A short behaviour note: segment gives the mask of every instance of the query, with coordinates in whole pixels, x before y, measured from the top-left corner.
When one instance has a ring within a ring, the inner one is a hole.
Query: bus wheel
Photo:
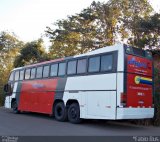
[[[65,106],[63,102],[58,102],[60,103],[56,103],[54,109],[54,113],[55,119],[59,121],[63,121],[67,120],[67,111]]]
[[[69,106],[68,111],[68,120],[72,123],[78,124],[79,123],[83,120],[80,119],[80,113],[79,104],[77,103],[73,103]]]
[[[17,102],[15,100],[12,104],[12,108],[14,113],[17,114],[19,113],[18,108]]]

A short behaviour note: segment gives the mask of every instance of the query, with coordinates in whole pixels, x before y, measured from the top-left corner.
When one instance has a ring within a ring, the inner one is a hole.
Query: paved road
[[[0,135],[3,136],[8,136],[6,135],[13,136],[65,136],[127,136],[136,136],[151,136],[149,135],[159,136],[160,134],[160,127],[147,126],[138,126],[124,122],[110,121],[107,122],[103,121],[93,121],[89,120],[85,121],[81,124],[72,124],[68,122],[57,122],[54,118],[50,117],[47,115],[31,113],[19,114],[13,114],[11,110],[1,107],[0,110]]]

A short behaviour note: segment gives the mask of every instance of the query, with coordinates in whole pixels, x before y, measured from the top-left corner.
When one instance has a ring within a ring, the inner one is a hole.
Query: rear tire
[[[67,120],[67,111],[65,106],[63,102],[58,102],[60,103],[56,103],[54,109],[54,115],[56,120],[58,121],[62,121],[62,122]]]
[[[18,110],[18,106],[16,101],[13,101],[12,103],[12,107],[13,113],[17,114],[21,112]]]
[[[72,123],[77,124],[81,122],[83,120],[81,119],[80,118],[80,111],[79,104],[77,103],[73,103],[69,106],[68,113],[68,120]]]

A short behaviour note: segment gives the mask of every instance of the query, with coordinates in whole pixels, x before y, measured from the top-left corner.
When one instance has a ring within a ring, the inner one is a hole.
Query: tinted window
[[[152,53],[149,51],[145,51],[145,55],[148,59],[152,59]]]
[[[114,55],[103,55],[105,56],[101,56],[101,71],[107,71],[112,70],[113,59],[112,56]]]
[[[32,68],[31,71],[31,79],[34,79],[35,77],[36,72],[36,68]]]
[[[77,72],[78,74],[83,73],[87,72],[86,71],[86,59],[80,59],[79,61],[78,59],[77,68]]]
[[[98,56],[99,57],[95,57],[89,58],[89,67],[88,71],[91,72],[98,72],[100,68],[100,57]]]
[[[50,76],[57,76],[58,70],[58,64],[52,64],[51,67]]]
[[[20,73],[20,79],[18,80],[23,80],[24,78],[24,70],[21,70]]]
[[[145,51],[141,49],[137,48],[131,48],[133,49],[133,53],[136,55],[145,57]]]
[[[67,74],[76,74],[76,65],[77,61],[69,61],[68,63]]]
[[[49,64],[48,66],[44,66],[43,73],[43,77],[48,77],[49,75]]]
[[[125,45],[124,45],[126,53],[129,54],[133,54],[133,50],[131,46]]]
[[[9,81],[13,81],[14,79],[14,72],[13,72],[10,74]]]
[[[59,65],[58,76],[66,75],[65,74],[66,63],[59,63]]]
[[[37,67],[36,78],[42,78],[42,71],[43,67]]]
[[[25,79],[29,79],[30,77],[30,69],[26,69],[25,74]]]
[[[15,74],[15,81],[19,80],[19,71],[16,71]]]

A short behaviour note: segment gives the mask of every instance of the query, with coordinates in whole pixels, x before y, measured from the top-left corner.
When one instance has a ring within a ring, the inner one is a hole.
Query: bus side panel
[[[80,116],[81,118],[100,119],[115,119],[116,112],[116,73],[111,73],[107,74],[104,74],[92,75],[76,77],[68,77],[65,89],[66,90],[63,97],[64,102],[67,103],[68,100],[77,100],[79,104],[80,108]]]
[[[92,119],[90,118],[99,119],[115,119],[116,109],[116,91],[102,91],[104,92],[98,91],[89,91],[91,92],[87,92],[85,93],[87,100],[87,118]]]
[[[24,111],[39,112],[43,113],[47,113],[51,114],[52,112],[52,107],[54,100],[55,92],[57,84],[57,79],[47,79],[43,80],[30,80],[22,82],[22,87],[20,95],[20,99],[18,109]]]

